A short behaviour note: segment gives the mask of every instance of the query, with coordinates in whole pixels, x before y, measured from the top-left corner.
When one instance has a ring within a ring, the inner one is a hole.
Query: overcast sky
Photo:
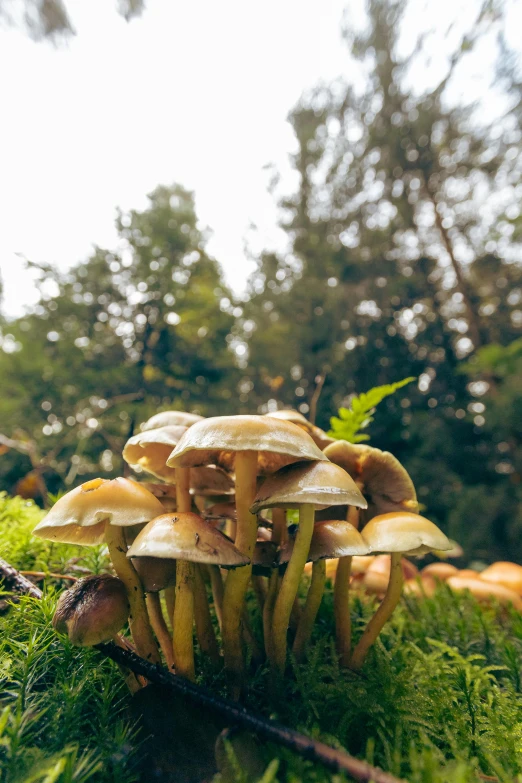
[[[148,0],[144,15],[127,25],[109,0],[66,0],[77,35],[63,47],[31,42],[20,30],[0,30],[0,270],[5,286],[5,310],[15,315],[36,296],[19,254],[36,261],[51,261],[64,268],[85,258],[94,244],[110,247],[117,243],[114,227],[115,208],[145,207],[147,194],[158,184],[178,182],[195,191],[199,218],[215,232],[209,249],[221,263],[229,282],[240,291],[251,268],[244,255],[244,238],[251,222],[258,226],[261,244],[272,247],[278,240],[275,206],[267,190],[267,162],[284,168],[294,143],[286,116],[305,89],[346,72],[347,59],[338,31],[345,0],[264,0],[260,2],[197,0],[184,3]],[[422,19],[445,17],[442,10],[470,8],[474,0],[442,0],[435,4],[412,0]],[[351,0],[350,8],[357,15],[360,1]]]

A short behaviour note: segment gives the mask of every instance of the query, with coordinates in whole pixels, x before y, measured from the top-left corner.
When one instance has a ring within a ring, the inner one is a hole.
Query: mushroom
[[[450,589],[457,592],[469,590],[479,602],[486,602],[492,599],[496,600],[502,604],[512,604],[517,611],[522,611],[522,599],[518,593],[502,584],[483,580],[479,578],[467,577],[463,577],[460,573],[447,579],[447,584]]]
[[[450,577],[458,574],[458,569],[454,566],[445,562],[434,562],[424,567],[421,571],[421,577],[429,576],[436,580],[443,581],[447,581]]]
[[[164,411],[154,415],[141,425],[140,429],[143,431],[169,426],[183,426],[187,428],[204,418],[200,415],[181,411]]]
[[[315,523],[308,556],[308,561],[313,563],[311,583],[308,591],[304,609],[298,624],[292,650],[297,660],[301,659],[311,637],[313,627],[322,599],[326,578],[326,558],[339,558],[347,556],[365,556],[368,550],[359,532],[348,522],[341,520],[332,520]],[[284,563],[289,560],[294,540],[282,549],[279,558],[279,563]]]
[[[391,553],[391,572],[387,591],[378,609],[367,625],[350,659],[349,667],[357,671],[363,665],[367,652],[376,640],[384,625],[391,616],[400,599],[404,579],[401,560],[403,554],[422,555],[434,549],[442,550],[449,549],[451,545],[446,536],[430,521],[416,514],[407,512],[396,512],[376,516],[362,529],[362,536],[370,551],[380,553]]]
[[[123,628],[129,617],[129,603],[124,583],[119,578],[106,574],[88,576],[77,580],[72,587],[61,594],[56,607],[53,619],[53,626],[58,632],[67,634],[72,644],[78,646],[93,646],[111,639]]]
[[[184,433],[188,430],[186,426],[179,425],[173,426],[164,426],[160,428],[150,429],[133,435],[125,444],[122,455],[124,460],[132,466],[138,466],[145,471],[169,483],[175,483],[175,470],[166,466],[166,461]]]
[[[318,447],[322,450],[330,444],[336,442],[320,428],[310,422],[300,413],[292,409],[282,409],[277,411],[267,413],[266,416],[290,422],[295,424],[307,432],[312,438]]]
[[[215,463],[229,469],[235,468],[237,526],[236,547],[251,561],[256,540],[257,524],[256,516],[249,510],[256,493],[257,473],[270,473],[287,464],[301,460],[327,460],[308,435],[292,423],[255,415],[242,415],[210,418],[197,423],[188,429],[168,460],[168,466],[186,468]],[[251,574],[251,564],[242,568],[238,568],[228,576],[225,587],[222,630],[226,668],[234,678],[234,695],[238,695],[239,686],[243,678],[244,665],[241,641],[241,617],[244,609],[246,592]]]
[[[499,584],[512,590],[522,596],[522,566],[512,562],[504,561],[497,561],[480,573],[480,579],[492,583]]]
[[[176,600],[174,613],[173,632],[174,659],[178,673],[190,679],[194,678],[193,626],[194,610],[194,603],[197,598],[196,580],[200,583],[201,576],[193,564],[205,564],[227,568],[233,568],[246,565],[248,560],[227,537],[199,516],[190,512],[176,512],[171,514],[163,514],[152,520],[139,534],[128,552],[129,558],[158,558],[177,561],[179,571],[179,563],[189,563],[192,567],[188,573],[183,590],[176,579]],[[205,611],[200,603],[200,612],[196,611],[196,622],[201,618],[199,638],[204,640],[202,647],[207,646],[207,650],[211,655],[214,645],[207,631],[201,629],[201,624],[208,628],[208,622],[203,615]],[[180,599],[183,603],[181,613],[179,607]]]
[[[353,477],[368,503],[368,509],[360,514],[354,509],[349,510],[347,518],[355,527],[359,527],[376,515],[394,511],[418,511],[418,506],[414,485],[406,470],[392,454],[361,444],[352,444],[339,439],[325,448],[324,452],[331,461],[341,466]],[[338,565],[334,589],[334,608],[336,631],[336,643],[341,665],[346,667],[349,663],[351,648],[351,629],[349,605],[351,562],[350,558],[343,558]]]
[[[362,577],[361,583],[367,593],[383,596],[386,592],[389,583],[391,571],[391,556],[388,554],[373,556],[373,561],[369,564]],[[403,576],[405,580],[415,579],[418,574],[418,570],[414,564],[409,560],[403,557],[401,561]]]
[[[110,480],[97,478],[83,484],[60,498],[50,511],[32,532],[38,537],[66,543],[85,545],[96,545],[105,541],[116,573],[125,585],[130,605],[130,628],[139,654],[152,661],[159,662],[159,655],[146,610],[142,584],[130,560],[126,556],[127,545],[123,528],[146,523],[163,512],[162,504],[150,492],[135,482],[124,478]]]
[[[348,504],[364,508],[367,504],[350,476],[342,468],[327,461],[289,465],[268,477],[261,486],[251,507],[252,514],[266,508],[299,508],[299,526],[290,558],[275,601],[269,630],[265,630],[265,638],[269,641],[267,652],[275,672],[282,674],[286,665],[287,632],[292,606],[296,597],[301,576],[307,559],[314,527],[314,519],[315,509],[338,504]],[[265,626],[270,620],[268,613],[266,619]],[[269,595],[265,604],[269,604],[270,613]]]

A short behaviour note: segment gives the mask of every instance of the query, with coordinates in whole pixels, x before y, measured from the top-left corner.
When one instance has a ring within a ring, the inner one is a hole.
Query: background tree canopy
[[[343,32],[358,78],[321,86],[303,97],[290,116],[297,146],[292,161],[295,190],[280,196],[281,226],[288,240],[286,253],[261,253],[244,301],[237,301],[221,278],[219,265],[205,253],[205,234],[198,227],[192,195],[179,186],[156,188],[145,211],[118,215],[120,242],[116,250],[97,249],[89,259],[65,275],[39,266],[43,297],[32,311],[15,321],[3,320],[0,377],[1,482],[4,489],[40,496],[94,475],[122,473],[121,446],[137,424],[159,409],[177,407],[208,414],[256,412],[290,405],[315,418],[323,428],[352,395],[413,375],[418,380],[385,401],[369,430],[373,444],[396,453],[410,471],[429,516],[478,558],[522,558],[521,346],[522,288],[520,203],[522,195],[521,81],[517,63],[502,41],[503,10],[485,2],[449,60],[447,72],[436,85],[422,91],[413,76],[425,54],[425,33],[405,55],[399,39],[408,6],[404,0],[368,0],[366,28],[354,30],[347,15]],[[447,96],[462,63],[492,25],[499,31],[498,89],[504,92],[510,114],[492,123],[483,106],[455,105]]]

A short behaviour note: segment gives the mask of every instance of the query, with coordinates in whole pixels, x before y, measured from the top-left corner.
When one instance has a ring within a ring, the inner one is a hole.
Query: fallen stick
[[[123,649],[112,643],[96,645],[97,650],[117,663],[144,677],[150,682],[158,684],[171,691],[186,697],[195,704],[213,712],[231,723],[253,732],[259,737],[286,747],[308,760],[321,763],[333,772],[344,772],[358,781],[378,783],[406,783],[400,779],[350,755],[345,751],[336,749],[285,726],[255,713],[236,703],[215,695],[206,689],[196,685],[182,677],[175,675],[158,665],[152,664],[131,651]],[[11,590],[38,598],[42,598],[42,592],[7,563],[0,558],[0,576]]]

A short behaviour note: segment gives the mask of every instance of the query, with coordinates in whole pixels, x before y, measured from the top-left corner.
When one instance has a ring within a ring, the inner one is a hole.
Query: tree
[[[90,259],[63,276],[50,267],[38,266],[43,285],[41,301],[29,315],[2,325],[0,427],[8,453],[2,457],[4,487],[12,488],[15,479],[42,460],[44,476],[51,489],[72,483],[77,475],[122,472],[120,450],[135,424],[163,407],[188,408],[209,414],[229,412],[236,375],[235,353],[228,348],[234,319],[230,293],[222,282],[218,264],[205,253],[205,235],[198,229],[192,194],[177,186],[157,188],[149,197],[151,205],[145,211],[119,215],[117,223],[121,240],[115,253],[97,248]],[[52,296],[43,292],[52,284],[56,290]],[[28,454],[32,464],[15,452]]]
[[[299,187],[281,200],[281,225],[287,233],[289,249],[286,254],[263,254],[251,282],[251,298],[241,330],[251,358],[241,384],[245,406],[292,406],[309,411],[317,385],[326,376],[320,400],[318,422],[324,428],[337,408],[348,403],[350,394],[412,375],[419,377],[418,388],[387,402],[387,416],[377,417],[371,441],[394,452],[408,465],[431,515],[443,525],[462,496],[463,487],[487,486],[493,480],[482,456],[488,445],[482,424],[473,413],[477,402],[465,377],[457,371],[464,359],[492,339],[506,342],[514,337],[519,310],[515,293],[522,277],[520,265],[511,261],[521,251],[507,241],[512,232],[503,215],[520,182],[520,172],[513,159],[520,156],[520,139],[515,143],[509,126],[479,124],[474,107],[451,106],[445,94],[481,35],[491,29],[498,17],[488,3],[478,9],[476,19],[449,60],[447,73],[437,86],[426,89],[410,78],[425,53],[422,35],[410,55],[401,55],[400,34],[407,3],[402,0],[368,0],[366,29],[354,32],[347,21],[343,33],[352,53],[351,70],[360,64],[365,86],[340,83],[321,87],[304,96],[290,116],[298,147],[292,161]],[[472,492],[456,526],[460,532],[472,506]]]

